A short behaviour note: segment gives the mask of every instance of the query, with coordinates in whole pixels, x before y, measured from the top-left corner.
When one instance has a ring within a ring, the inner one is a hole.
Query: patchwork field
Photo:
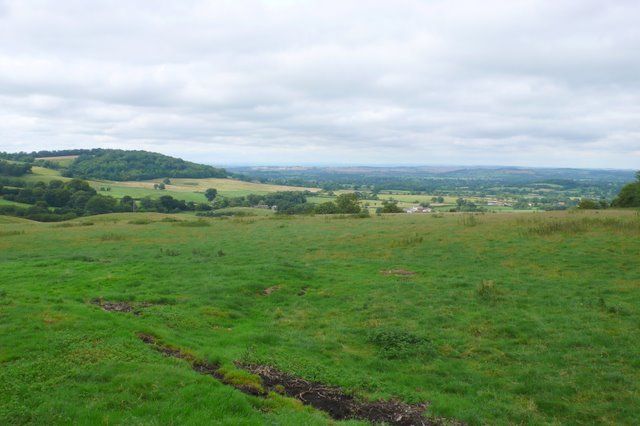
[[[338,387],[361,402],[396,399],[408,404],[427,403],[426,418],[482,424],[638,424],[640,420],[640,218],[637,212],[608,210],[601,212],[463,215],[393,215],[362,219],[335,217],[262,217],[197,220],[189,215],[123,214],[87,217],[54,225],[0,217],[0,424],[330,424],[330,415],[277,392],[290,395],[290,383],[275,384],[283,372],[300,383],[318,382],[329,395]]]
[[[122,182],[94,180],[87,180],[91,185],[102,194],[120,198],[126,195],[136,198],[141,198],[145,197],[158,198],[163,195],[168,195],[181,200],[199,202],[207,202],[203,192],[209,188],[216,188],[220,195],[230,197],[244,196],[250,194],[265,194],[278,191],[305,191],[318,192],[319,188],[308,188],[276,185],[248,182],[232,179],[212,179],[172,179],[170,184],[166,185],[166,190],[154,190],[154,184],[160,183],[163,179],[158,179],[146,181],[128,181]],[[70,179],[62,176],[58,170],[34,166],[31,174],[24,175],[21,179],[34,183],[39,181],[48,182],[55,179],[66,181]],[[71,157],[49,157],[48,161],[54,158],[60,161],[69,159]]]

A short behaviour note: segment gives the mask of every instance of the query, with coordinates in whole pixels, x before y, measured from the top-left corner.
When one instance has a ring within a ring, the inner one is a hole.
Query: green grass
[[[208,203],[203,193],[199,193],[183,191],[172,190],[170,185],[166,187],[169,189],[161,190],[146,187],[126,186],[121,185],[116,182],[112,182],[90,181],[91,185],[95,189],[101,194],[111,196],[117,198],[121,198],[127,195],[137,199],[148,197],[155,199],[165,195],[168,195],[181,200],[198,202],[203,203]],[[109,188],[109,191],[101,191],[100,188]]]
[[[183,226],[166,218],[195,222],[189,215],[119,214],[85,218],[68,223],[93,222],[91,226],[65,226],[0,218],[0,424],[72,424],[328,424],[329,417],[275,394],[266,399],[250,396],[193,371],[185,361],[164,357],[138,340],[136,332],[152,333],[165,343],[201,358],[220,363],[230,376],[246,377],[235,368],[234,360],[268,363],[305,378],[339,386],[369,399],[396,397],[408,402],[430,401],[430,414],[458,419],[474,424],[636,424],[640,421],[640,268],[640,218],[635,211],[479,215],[472,227],[459,215],[387,215],[362,219],[322,217],[263,217],[204,219],[210,226]],[[89,302],[100,297],[112,301],[150,302],[141,314],[106,312]],[[264,289],[277,286],[277,290],[265,296]]]
[[[74,161],[78,156],[76,155],[71,155],[69,156],[44,157],[38,158],[36,159],[39,160],[43,160],[56,163],[62,167],[69,167]]]
[[[318,189],[275,185],[240,181],[233,179],[172,179],[172,183],[163,190],[154,189],[153,185],[162,182],[162,178],[148,181],[131,181],[123,182],[92,180],[87,180],[101,195],[107,195],[117,198],[121,198],[127,195],[137,199],[148,197],[156,199],[164,195],[169,195],[177,199],[202,203],[207,202],[204,192],[207,188],[216,188],[221,196],[232,197],[244,196],[251,194],[265,194],[278,191],[301,191],[305,190],[318,191]],[[33,183],[40,181],[49,182],[56,179],[65,181],[71,178],[62,177],[60,171],[37,166],[33,166],[31,174],[24,175],[20,179]],[[73,160],[69,157],[57,157],[52,160],[62,163]],[[104,191],[99,190],[102,188],[109,189]]]
[[[5,205],[12,205],[20,207],[24,207],[26,208],[31,207],[31,205],[17,202],[12,201],[3,199],[4,198],[0,198],[0,206]]]

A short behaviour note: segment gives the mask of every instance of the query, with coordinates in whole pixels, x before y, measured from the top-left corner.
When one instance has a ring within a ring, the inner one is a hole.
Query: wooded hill
[[[78,156],[62,173],[65,177],[74,177],[86,179],[101,179],[117,181],[136,180],[144,180],[158,178],[224,178],[227,174],[224,169],[195,163],[153,152],[109,149],[44,151],[28,153],[0,153],[0,158],[37,164],[39,160],[45,162],[47,157]]]

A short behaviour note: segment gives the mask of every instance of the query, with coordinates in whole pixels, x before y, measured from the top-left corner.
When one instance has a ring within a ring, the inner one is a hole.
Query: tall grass
[[[524,235],[533,235],[546,236],[559,233],[568,234],[575,234],[587,232],[596,228],[622,232],[636,233],[640,233],[640,220],[637,218],[630,219],[616,218],[601,218],[586,217],[578,219],[550,219],[538,221],[524,231]]]

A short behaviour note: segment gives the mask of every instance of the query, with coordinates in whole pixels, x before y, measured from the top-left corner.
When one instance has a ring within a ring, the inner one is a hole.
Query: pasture
[[[637,424],[640,420],[640,268],[640,218],[636,211],[463,215],[392,215],[359,219],[341,216],[217,218],[197,219],[189,215],[113,214],[51,224],[8,218],[0,221],[0,424],[91,424],[328,424],[329,415],[275,392],[257,396],[266,384],[242,366],[270,366],[307,380],[338,387],[364,401],[397,399],[409,403],[426,403],[428,418],[458,420],[473,424]],[[216,365],[214,377],[189,365]]]
[[[315,193],[320,189],[276,185],[247,182],[234,179],[212,179],[172,179],[170,184],[166,185],[166,190],[154,189],[154,184],[162,183],[162,179],[158,179],[146,181],[126,181],[122,182],[101,180],[87,180],[93,188],[101,194],[121,198],[125,196],[129,196],[137,199],[147,197],[156,199],[164,195],[169,195],[180,200],[199,202],[207,202],[203,192],[209,188],[215,188],[221,196],[232,197],[242,196],[250,194],[265,194],[278,191],[301,191],[308,190]],[[39,181],[48,182],[56,179],[65,181],[71,179],[61,176],[60,171],[42,167],[34,166],[31,174],[24,175],[20,179],[34,183]],[[60,162],[74,158],[70,157],[49,157],[48,160]]]

